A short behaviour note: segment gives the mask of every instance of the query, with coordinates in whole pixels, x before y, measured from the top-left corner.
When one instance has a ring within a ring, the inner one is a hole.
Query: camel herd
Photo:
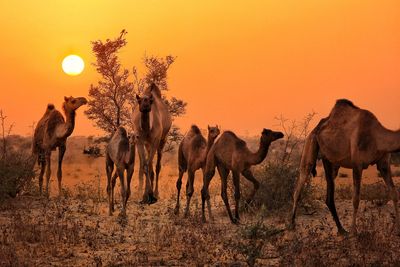
[[[359,108],[349,101],[342,98],[336,102],[328,117],[322,119],[305,140],[305,146],[302,154],[299,178],[297,182],[293,198],[293,206],[288,225],[289,230],[295,227],[296,210],[303,186],[312,175],[316,176],[316,164],[318,155],[322,159],[327,185],[326,203],[336,224],[339,235],[347,233],[341,224],[336,211],[334,197],[335,178],[340,167],[353,169],[353,216],[351,229],[352,233],[357,233],[356,220],[360,197],[360,185],[363,170],[370,165],[376,165],[388,188],[394,205],[396,227],[400,231],[400,224],[398,210],[398,195],[392,179],[390,165],[390,153],[400,151],[400,131],[391,131],[382,126],[375,116],[370,112]],[[205,210],[206,201],[210,219],[212,219],[208,188],[217,168],[221,181],[221,195],[232,223],[239,223],[240,175],[253,183],[252,193],[246,201],[250,202],[259,188],[259,183],[252,173],[251,166],[261,163],[266,157],[271,143],[285,136],[281,133],[264,128],[261,134],[259,148],[256,152],[250,151],[245,142],[230,131],[226,131],[221,134],[218,126],[212,127],[208,126],[208,136],[206,140],[197,126],[193,124],[179,146],[178,155],[179,175],[176,183],[177,195],[175,214],[179,214],[180,206],[180,195],[183,175],[187,171],[186,197],[187,201],[184,216],[188,216],[190,208],[190,201],[194,191],[194,179],[196,170],[203,169],[203,187],[201,191],[202,205],[202,220],[206,223]],[[107,190],[109,202],[109,216],[114,210],[114,187],[118,176],[121,180],[122,214],[126,214],[126,207],[130,194],[130,185],[134,170],[136,148],[140,159],[139,178],[139,189],[143,191],[143,174],[145,174],[145,185],[142,203],[152,204],[157,202],[159,191],[158,184],[163,150],[171,125],[171,117],[158,87],[153,83],[144,92],[142,96],[135,96],[138,104],[132,115],[133,127],[133,135],[129,136],[123,126],[116,129],[107,146],[106,153]],[[49,180],[51,175],[50,166],[51,152],[57,148],[59,152],[57,173],[59,193],[61,197],[62,162],[66,147],[66,139],[72,134],[75,124],[75,113],[78,108],[88,102],[84,97],[66,97],[62,107],[66,118],[50,103],[34,131],[33,152],[37,157],[40,168],[39,181],[40,195],[43,191],[43,177],[46,170],[46,195],[48,195]],[[235,205],[235,212],[232,216],[227,194],[227,178],[232,171]],[[156,173],[153,169],[153,160],[157,152]]]

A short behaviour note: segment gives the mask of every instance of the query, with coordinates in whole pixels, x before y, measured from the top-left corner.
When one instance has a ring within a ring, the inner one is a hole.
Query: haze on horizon
[[[143,54],[163,56],[170,54],[178,57],[169,72],[170,93],[188,102],[187,114],[176,121],[184,133],[193,122],[203,128],[210,124],[219,124],[240,134],[259,134],[262,128],[276,128],[274,117],[281,114],[290,119],[300,119],[310,111],[317,111],[318,117],[314,122],[328,114],[336,99],[348,98],[361,107],[371,110],[386,127],[395,129],[400,127],[400,30],[400,1],[357,1],[353,0],[329,1],[210,1],[192,2],[167,0],[141,1],[95,1],[61,0],[57,1],[1,1],[0,30],[1,34],[0,65],[0,108],[7,114],[9,123],[15,122],[13,133],[25,135],[31,133],[30,125],[41,118],[48,103],[54,103],[59,110],[64,96],[87,96],[90,84],[95,84],[99,77],[91,65],[94,60],[91,50],[90,41],[116,37],[122,29],[126,29],[128,44],[120,55],[124,66],[130,70],[135,65],[140,65]],[[84,59],[86,67],[82,74],[72,77],[65,74],[61,68],[62,59],[69,54],[77,54]],[[101,134],[79,109],[74,135]]]

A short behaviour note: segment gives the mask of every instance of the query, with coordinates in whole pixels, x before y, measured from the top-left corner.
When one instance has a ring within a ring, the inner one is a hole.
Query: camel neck
[[[213,137],[208,137],[207,140],[206,155],[208,154],[208,153],[215,141],[215,138]]]
[[[63,135],[62,134],[62,138],[65,138],[71,135],[74,129],[75,125],[75,111],[71,110],[73,111],[65,111],[66,120],[65,125],[65,131]]]
[[[386,152],[392,152],[399,151],[400,149],[400,130],[395,131],[386,129],[383,129],[380,133],[377,139],[377,142],[378,150]]]
[[[150,133],[150,112],[141,112],[141,128],[143,132],[143,133],[148,134]]]
[[[257,152],[253,153],[250,154],[249,159],[249,163],[252,165],[256,165],[261,163],[265,158],[267,154],[269,149],[270,143],[264,143],[260,142],[259,148]]]

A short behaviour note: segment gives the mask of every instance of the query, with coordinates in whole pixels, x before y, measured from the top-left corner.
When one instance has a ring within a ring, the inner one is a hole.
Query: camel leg
[[[207,199],[206,200],[207,208],[210,221],[214,221],[214,218],[212,214],[211,208],[210,197]],[[203,176],[204,174],[204,168],[203,170]]]
[[[211,214],[211,208],[209,204],[210,199],[209,190],[209,185],[215,173],[215,166],[212,166],[212,168],[209,168],[207,167],[204,173],[203,178],[203,187],[201,191],[202,203],[202,221],[205,222],[206,222],[205,211],[205,203],[207,200],[208,204],[209,211]]]
[[[121,200],[122,205],[122,209],[121,213],[122,215],[126,215],[126,191],[125,184],[124,169],[123,167],[119,167],[117,168],[119,179],[120,177],[121,196],[122,202]]]
[[[39,191],[40,195],[42,195],[43,187],[43,178],[45,171],[46,166],[46,162],[45,160],[43,161],[42,159],[40,166],[41,168],[39,176]]]
[[[106,165],[107,183],[107,190],[109,206],[109,216],[111,216],[113,211],[113,194],[112,177],[112,173],[114,168],[114,164],[111,160],[111,159],[107,157],[106,160]]]
[[[155,148],[151,147],[149,152],[149,156],[147,162],[147,166],[145,166],[144,170],[146,175],[145,194],[144,192],[142,203],[152,204],[157,202],[157,198],[154,197],[151,178],[152,174],[154,178],[154,173],[152,165],[153,160],[155,153]]]
[[[134,163],[132,163],[129,167],[128,165],[127,174],[127,190],[126,194],[125,205],[126,205],[129,198],[131,194],[131,182],[134,171]]]
[[[190,204],[191,198],[194,192],[194,184],[195,172],[191,170],[189,170],[188,173],[188,178],[186,188],[186,192],[187,202],[185,211],[184,216],[187,218],[190,212]]]
[[[221,177],[221,196],[223,200],[225,205],[230,219],[233,224],[237,224],[238,223],[237,219],[233,217],[230,207],[227,192],[227,180],[229,172],[230,171],[220,165],[217,165],[218,170]]]
[[[233,173],[233,179],[234,187],[235,193],[234,191],[235,205],[235,218],[238,222],[240,220],[239,215],[240,194],[240,173],[235,171]]]
[[[334,198],[334,192],[335,188],[334,179],[335,178],[333,175],[335,171],[332,165],[329,161],[324,159],[323,162],[325,173],[326,180],[327,184],[327,189],[326,204],[328,207],[336,224],[338,231],[338,233],[342,235],[347,233],[341,224],[336,210]]]
[[[248,200],[247,199],[247,203],[250,203],[253,199],[260,186],[260,184],[255,178],[252,173],[250,169],[249,169],[242,171],[242,174],[245,178],[253,183],[253,190]]]
[[[63,159],[66,149],[65,143],[64,145],[59,146],[59,150],[58,165],[57,176],[58,180],[59,196],[60,198],[62,195],[62,187],[61,183],[62,179],[62,163]]]
[[[165,143],[164,141],[161,141],[158,149],[157,150],[157,155],[156,172],[156,180],[155,189],[154,193],[156,198],[160,197],[159,196],[158,186],[159,180],[159,176],[161,169],[161,162],[162,158],[163,150]]]
[[[379,170],[391,195],[392,200],[393,202],[395,213],[395,225],[397,229],[398,234],[400,234],[400,221],[398,207],[398,200],[399,196],[394,184],[393,181],[391,174],[390,159],[390,155],[388,155],[385,157],[377,163],[378,170]]]
[[[355,234],[357,233],[356,221],[358,210],[360,198],[360,191],[362,172],[362,168],[354,167],[353,170],[353,214],[351,230],[352,233]]]
[[[182,183],[182,179],[184,172],[181,168],[180,166],[179,168],[179,175],[178,179],[176,183],[177,191],[177,201],[174,213],[177,214],[179,214],[180,204],[180,194]]]
[[[177,191],[177,201],[174,213],[177,214],[179,214],[180,204],[180,192],[182,184],[182,178],[187,169],[187,162],[183,154],[182,147],[182,143],[181,143],[178,150],[178,157],[179,175],[176,183]]]
[[[111,196],[111,204],[112,206],[111,207],[113,213],[115,211],[114,207],[115,203],[114,198],[114,190],[116,183],[117,177],[118,179],[118,174],[117,169],[114,173],[113,177],[112,175],[112,179]]]
[[[137,147],[138,149],[139,160],[140,164],[139,169],[139,192],[143,191],[143,176],[145,168],[146,157],[144,147],[142,143],[138,143]]]
[[[46,164],[46,194],[48,198],[49,196],[49,185],[51,174],[51,150],[50,152],[46,152],[45,156]]]
[[[301,169],[300,171],[300,175],[297,181],[294,193],[293,200],[293,205],[290,219],[288,227],[288,229],[294,229],[295,225],[295,220],[298,203],[300,199],[302,189],[309,178],[311,173],[311,169],[312,167],[311,165],[307,165],[306,169]]]
[[[298,203],[300,199],[302,189],[309,178],[313,169],[315,170],[315,165],[317,160],[318,150],[318,144],[316,138],[315,133],[311,133],[306,139],[300,165],[300,174],[298,179],[296,185],[293,197],[293,205],[289,223],[288,225],[288,229],[294,229],[295,225],[295,220]]]

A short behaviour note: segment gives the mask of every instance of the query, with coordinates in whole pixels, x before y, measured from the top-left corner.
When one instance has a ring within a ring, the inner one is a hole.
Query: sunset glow
[[[91,41],[117,37],[122,29],[127,29],[127,45],[120,54],[122,66],[131,72],[133,66],[141,66],[143,54],[163,56],[171,54],[178,58],[168,73],[170,94],[188,102],[187,114],[174,122],[185,131],[193,122],[204,128],[209,124],[218,124],[239,133],[258,134],[265,127],[271,128],[277,123],[273,118],[282,114],[289,118],[300,119],[308,112],[315,110],[319,117],[326,116],[337,98],[348,98],[361,107],[371,109],[386,127],[397,129],[400,125],[400,78],[400,1],[343,1],[296,0],[274,1],[201,1],[187,2],[174,0],[156,1],[94,1],[62,0],[56,1],[0,1],[0,8],[3,12],[0,21],[2,37],[0,56],[3,62],[0,66],[1,88],[0,106],[7,114],[9,119],[15,122],[14,133],[26,134],[30,132],[28,125],[40,118],[48,103],[53,103],[60,109],[64,95],[87,96],[91,84],[96,84],[100,78],[92,64],[95,60],[91,50]],[[77,53],[85,59],[86,70],[73,79],[60,70],[60,61],[67,55]],[[88,135],[100,133],[82,112],[78,118],[74,135]]]

